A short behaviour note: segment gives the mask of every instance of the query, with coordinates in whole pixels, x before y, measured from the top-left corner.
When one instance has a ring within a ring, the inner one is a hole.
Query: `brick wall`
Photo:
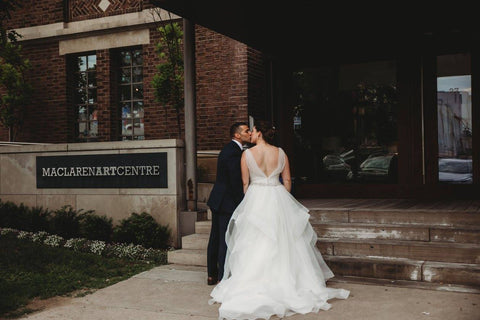
[[[12,17],[7,24],[9,28],[19,28],[30,27],[61,22],[64,22],[64,7],[63,0],[24,0],[19,2],[23,3],[23,7],[15,10],[12,15]]]
[[[66,100],[66,87],[65,58],[58,55],[58,44],[54,43],[46,43],[33,46],[24,45],[24,49],[25,57],[29,58],[32,66],[28,78],[34,89],[31,103],[26,109],[24,124],[17,137],[17,141],[40,142],[65,142],[67,139],[67,127],[63,124],[67,121]]]
[[[196,59],[197,117],[197,145],[199,150],[219,149],[230,140],[229,128],[235,121],[248,121],[248,94],[247,61],[247,46],[230,38],[221,35],[203,27],[196,26]]]

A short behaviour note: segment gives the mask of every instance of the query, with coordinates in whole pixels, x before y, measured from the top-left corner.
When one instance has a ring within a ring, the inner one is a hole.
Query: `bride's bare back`
[[[266,144],[260,144],[262,145],[257,145],[249,149],[259,169],[262,170],[266,177],[270,177],[271,174],[278,168],[279,160],[279,148],[272,145]],[[288,157],[284,153],[285,165],[280,175],[281,175],[285,188],[290,192],[291,188],[291,180]],[[249,184],[249,171],[248,167],[246,163],[245,152],[242,156],[241,164],[242,178],[244,193],[247,189]]]
[[[249,149],[253,156],[257,165],[264,173],[268,178],[272,172],[277,169],[278,165],[279,157],[279,148],[271,145],[264,145],[260,146],[256,146]]]

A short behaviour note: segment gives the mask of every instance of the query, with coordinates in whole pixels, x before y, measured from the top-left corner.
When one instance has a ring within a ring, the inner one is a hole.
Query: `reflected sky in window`
[[[455,90],[456,91],[465,92],[469,92],[471,95],[471,75],[466,75],[464,76],[457,76],[441,77],[437,78],[437,91],[441,91],[446,92]]]

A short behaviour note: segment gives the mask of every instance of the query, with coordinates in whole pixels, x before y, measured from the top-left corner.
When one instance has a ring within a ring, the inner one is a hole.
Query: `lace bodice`
[[[283,150],[279,147],[278,157],[278,161],[277,168],[271,172],[268,177],[259,167],[256,162],[254,157],[249,149],[245,150],[246,156],[246,161],[249,171],[250,180],[250,184],[261,185],[266,185],[273,186],[280,185],[279,176],[283,170],[285,165],[285,155]]]

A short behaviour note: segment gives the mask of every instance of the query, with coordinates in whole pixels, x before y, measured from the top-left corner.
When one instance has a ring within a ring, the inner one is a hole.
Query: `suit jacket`
[[[217,165],[216,181],[210,194],[207,204],[213,212],[231,214],[242,200],[244,195],[243,190],[243,186],[241,176],[241,156],[243,152],[235,142],[233,141],[224,146],[219,155]]]

